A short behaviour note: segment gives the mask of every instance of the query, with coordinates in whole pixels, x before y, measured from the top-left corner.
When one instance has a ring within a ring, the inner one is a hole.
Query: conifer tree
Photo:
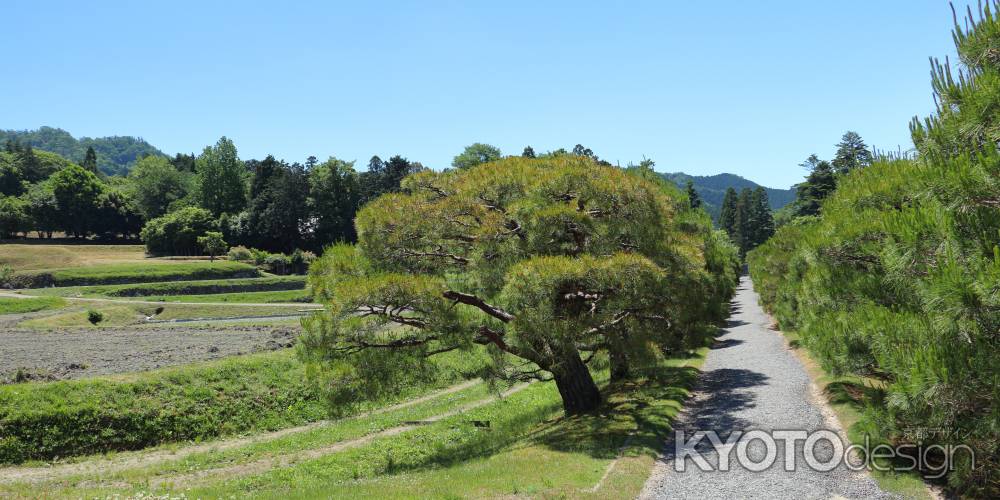
[[[870,165],[872,161],[872,154],[860,136],[857,132],[849,131],[841,137],[841,142],[837,144],[837,150],[832,164],[838,174],[846,174],[852,170]]]
[[[536,158],[536,154],[533,148],[529,145],[524,148],[521,156],[525,158]]]
[[[726,192],[722,204],[719,219],[719,227],[725,231],[733,242],[737,243],[737,228],[736,224],[737,220],[737,200],[738,196],[735,188],[729,187]]]
[[[89,146],[86,152],[85,157],[81,165],[82,167],[91,172],[96,174],[98,171],[97,156],[95,151],[92,146]]]
[[[699,208],[702,204],[699,196],[693,185],[693,181],[688,180],[686,184],[686,192],[689,200],[689,204],[690,208],[695,209]]]
[[[752,191],[749,187],[741,190],[736,203],[736,214],[734,227],[735,233],[734,241],[740,250],[741,256],[745,256],[746,252],[752,247],[752,236],[755,232],[756,222],[754,215],[752,199]]]
[[[762,244],[770,238],[774,233],[775,227],[774,220],[766,190],[762,187],[757,187],[754,191],[752,197],[752,209],[754,224],[753,232],[751,236],[752,245],[751,249],[756,247]]]
[[[837,179],[832,166],[829,162],[820,160],[814,163],[812,171],[805,181],[797,186],[797,199],[795,203],[795,216],[810,216],[819,215],[822,201],[833,193],[837,185]],[[815,155],[809,158],[814,159]]]

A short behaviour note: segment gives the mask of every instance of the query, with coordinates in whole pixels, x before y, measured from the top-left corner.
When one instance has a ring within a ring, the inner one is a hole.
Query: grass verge
[[[237,304],[242,303],[291,303],[295,302],[304,303],[311,303],[313,298],[310,292],[304,289],[297,290],[269,291],[196,295],[154,296],[143,298],[145,300],[183,303],[190,302],[208,302]]]
[[[247,264],[227,261],[207,262],[146,261],[148,262],[124,263],[35,271],[19,271],[14,273],[11,283],[15,288],[31,288],[140,283],[171,281],[224,279],[257,277],[261,274],[256,268]]]
[[[79,286],[44,288],[28,290],[24,293],[34,295],[73,297],[136,297],[229,294],[233,293],[304,290],[305,286],[305,276],[275,276],[273,277],[216,280],[177,281],[155,282],[138,284]]]
[[[65,306],[65,300],[57,297],[39,297],[37,298],[0,298],[0,315],[5,314],[10,314],[27,313],[51,309],[56,309]]]

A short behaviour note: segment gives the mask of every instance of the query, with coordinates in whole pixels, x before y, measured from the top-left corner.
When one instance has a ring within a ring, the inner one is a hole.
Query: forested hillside
[[[840,154],[832,162],[812,161],[813,173],[800,191],[799,215],[780,228],[768,242],[749,254],[750,270],[763,301],[784,329],[799,331],[804,344],[834,373],[854,375],[865,383],[858,389],[870,394],[862,425],[865,431],[891,445],[969,446],[950,455],[944,448],[934,450],[924,468],[950,460],[955,469],[946,479],[953,490],[963,496],[987,498],[1000,497],[1000,295],[997,288],[1000,281],[1000,151],[1000,61],[995,48],[1000,45],[1000,23],[994,3],[990,3],[953,30],[962,69],[934,61],[932,67],[936,114],[910,123],[916,157],[876,157],[869,167],[864,155]],[[844,144],[861,144],[845,134]]]
[[[94,138],[87,137],[75,138],[68,132],[62,129],[43,126],[36,130],[0,130],[0,146],[9,142],[18,142],[24,145],[29,145],[36,149],[56,153],[75,163],[83,164],[86,159],[88,148],[92,148],[96,154],[96,160],[99,171],[107,175],[126,175],[138,158],[149,155],[164,156],[161,151],[140,138],[128,136],[117,136]]]
[[[710,176],[693,176],[680,172],[675,173],[661,173],[663,177],[682,188],[690,181],[705,205],[705,209],[709,212],[714,220],[718,220],[720,211],[727,189],[732,188],[738,191],[748,188],[752,191],[761,186],[754,182],[737,175],[728,173],[723,173]],[[780,189],[764,187],[772,210],[778,210],[794,201],[796,196],[795,189]]]

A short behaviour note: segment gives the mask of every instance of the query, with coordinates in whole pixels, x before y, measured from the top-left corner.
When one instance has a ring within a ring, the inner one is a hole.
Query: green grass
[[[142,373],[79,380],[0,386],[0,463],[16,463],[115,451],[134,450],[171,442],[208,439],[234,434],[275,430],[325,418],[329,413],[329,408],[319,391],[306,381],[304,367],[290,351],[277,351]],[[440,364],[435,380],[410,383],[393,395],[403,396],[451,383],[471,374],[478,360],[474,357],[448,353]],[[363,410],[371,400],[362,393],[351,407],[341,409],[347,413]]]
[[[272,276],[268,277],[234,279],[155,282],[136,284],[59,287],[32,289],[25,292],[29,294],[70,297],[143,297],[160,296],[201,295],[273,291],[303,290],[305,286],[305,276]]]
[[[95,245],[91,244],[53,243],[42,240],[17,240],[19,241],[0,244],[0,264],[7,264],[20,271],[75,267],[126,262],[139,262],[146,259],[144,245]]]
[[[668,360],[629,383],[608,386],[606,371],[597,372],[596,379],[605,388],[606,402],[599,412],[564,418],[559,397],[553,383],[536,383],[506,398],[400,434],[378,438],[354,448],[309,457],[310,451],[446,412],[488,395],[485,386],[479,385],[406,408],[364,418],[342,420],[301,433],[221,451],[207,451],[167,462],[113,473],[85,473],[43,486],[50,495],[72,497],[104,497],[121,493],[180,493],[192,498],[252,497],[335,498],[456,498],[460,497],[635,498],[647,479],[664,439],[672,431],[671,424],[695,380],[706,349],[689,358]],[[38,490],[11,484],[0,491],[28,496]],[[474,427],[473,420],[490,421],[490,428]],[[245,466],[248,475],[232,472]],[[254,472],[263,463],[267,471]],[[596,487],[610,467],[608,476]]]
[[[22,299],[16,298],[0,298],[0,315],[5,314],[13,314],[34,312],[44,310],[62,308],[65,304],[65,300],[57,297],[40,297],[36,298],[26,298]]]
[[[16,288],[30,288],[117,284],[140,283],[172,281],[225,279],[258,277],[261,273],[254,267],[243,263],[224,261],[209,262],[161,261],[134,262],[37,271],[21,271],[15,272],[12,283]]]
[[[245,303],[289,303],[296,302],[307,303],[312,302],[312,294],[306,290],[286,290],[284,291],[268,291],[235,293],[196,295],[153,296],[143,298],[143,300],[174,302],[182,303],[189,302]]]
[[[607,498],[634,497],[641,489],[684,398],[696,378],[697,369],[674,361],[648,372],[649,376],[634,383],[610,388],[607,403],[599,413],[563,418],[559,396],[552,383],[536,384],[500,402],[463,413],[401,435],[379,439],[366,446],[299,463],[246,478],[223,478],[214,483],[190,489],[189,495],[201,497],[242,496],[271,497],[293,489],[300,497],[497,497],[506,496],[579,497],[589,495]],[[619,459],[619,452],[623,456],[601,488],[591,493],[612,460]],[[472,420],[487,420],[492,424],[488,429],[473,427]],[[599,380],[606,380],[606,373],[600,373]]]
[[[130,325],[140,323],[143,319],[140,313],[134,308],[127,305],[95,305],[91,307],[79,307],[63,312],[40,318],[36,318],[21,322],[18,326],[26,328],[47,329],[82,328],[95,328]],[[90,310],[97,311],[103,315],[103,320],[96,324],[91,323],[87,317]]]
[[[297,308],[272,306],[239,306],[238,303],[218,305],[186,304],[180,303],[161,306],[149,304],[135,304],[108,302],[92,302],[68,307],[63,311],[48,316],[22,321],[18,327],[41,329],[90,328],[134,326],[146,328],[165,328],[171,325],[155,322],[150,324],[144,320],[147,316],[159,321],[239,318],[244,317],[273,316],[294,314],[298,312]],[[89,308],[103,313],[105,320],[95,326],[88,321],[86,312]],[[60,298],[47,297],[40,300],[65,300]],[[161,313],[155,315],[155,311],[162,307]],[[24,301],[34,299],[11,299]],[[292,321],[297,325],[298,319]],[[203,325],[211,326],[211,322]],[[184,325],[190,327],[196,324]]]

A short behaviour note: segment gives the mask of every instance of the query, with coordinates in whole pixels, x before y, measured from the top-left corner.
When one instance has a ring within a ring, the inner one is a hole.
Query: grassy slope
[[[633,383],[607,387],[607,372],[596,375],[609,394],[603,409],[590,415],[563,418],[558,394],[552,383],[537,383],[498,402],[481,406],[400,434],[377,438],[354,448],[309,456],[310,451],[453,410],[488,395],[482,384],[413,405],[362,418],[349,418],[302,432],[219,451],[207,450],[175,460],[113,472],[82,473],[44,485],[45,492],[56,497],[102,497],[119,493],[182,491],[191,498],[246,497],[364,498],[415,497],[491,497],[504,496],[633,498],[645,483],[674,419],[696,378],[705,350],[690,358],[669,360]],[[43,486],[0,485],[0,493],[30,497]],[[472,420],[489,420],[490,428],[474,427]]]
[[[268,291],[215,294],[195,295],[180,295],[144,297],[143,300],[148,300],[183,303],[188,302],[247,303],[289,303],[296,302],[307,303],[312,302],[312,295],[306,290]]]
[[[305,380],[305,370],[290,351],[277,351],[140,373],[80,380],[0,386],[0,463],[14,463],[120,450],[132,450],[169,442],[206,439],[221,436],[278,429],[321,419],[328,415],[328,409],[320,393]],[[404,396],[457,381],[474,369],[479,360],[474,356],[454,354],[441,357],[439,376],[435,380],[411,384],[401,391]],[[358,408],[364,408],[366,401],[360,400]]]
[[[557,391],[551,383],[535,385],[500,402],[479,408],[401,435],[377,440],[366,446],[246,478],[224,480],[191,490],[195,496],[217,497],[232,494],[271,497],[294,488],[298,497],[483,497],[512,496],[628,498],[636,496],[642,488],[683,401],[694,381],[705,351],[687,360],[672,360],[650,372],[650,376],[632,384],[608,388],[609,400],[601,412],[569,418],[563,417]],[[476,428],[469,423],[473,420],[491,421],[490,429]],[[611,472],[596,488],[613,461]]]
[[[0,298],[0,314],[7,314],[26,313],[59,308],[65,306],[65,300],[57,297],[40,297],[36,298],[27,298],[23,299],[17,298]]]
[[[297,310],[289,307],[263,306],[207,305],[177,303],[163,306],[161,314],[153,315],[160,306],[143,304],[128,304],[108,302],[97,302],[84,305],[74,305],[63,310],[44,317],[27,320],[18,324],[19,327],[40,329],[117,327],[137,325],[147,325],[151,327],[163,327],[154,323],[147,323],[144,318],[152,316],[157,320],[217,319],[294,314]],[[104,320],[96,325],[91,324],[87,318],[87,310],[100,311],[104,316]],[[55,300],[64,300],[57,298],[45,298]],[[15,300],[34,300],[32,299],[11,299]]]
[[[267,276],[269,277],[211,280],[152,282],[148,283],[111,285],[76,286],[30,289],[23,293],[30,295],[39,295],[73,297],[112,297],[117,298],[163,296],[177,296],[199,294],[203,295],[227,293],[292,290],[302,290],[305,286],[305,276]]]
[[[144,245],[102,245],[70,244],[52,244],[45,242],[30,244],[8,243],[0,244],[0,264],[6,264],[18,271],[38,270],[122,263],[127,262],[140,262],[146,260]]]
[[[60,268],[37,271],[17,271],[13,278],[15,287],[26,288],[57,286],[72,286],[138,283],[169,281],[247,278],[260,276],[258,269],[246,264],[226,261],[207,262],[200,261],[147,261],[126,263],[97,265],[86,267]]]

